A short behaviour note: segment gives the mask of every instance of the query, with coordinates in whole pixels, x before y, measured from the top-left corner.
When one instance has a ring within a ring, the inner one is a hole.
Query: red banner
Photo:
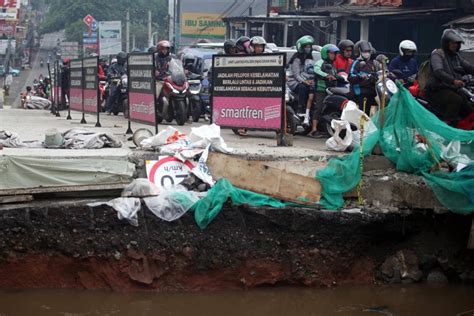
[[[15,35],[16,31],[16,23],[14,22],[8,22],[1,20],[0,21],[0,34]]]
[[[18,1],[16,0],[0,0],[0,7],[17,8]]]

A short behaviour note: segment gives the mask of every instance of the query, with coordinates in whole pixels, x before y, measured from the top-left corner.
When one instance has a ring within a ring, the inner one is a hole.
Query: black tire
[[[191,110],[191,114],[193,122],[198,122],[201,116],[201,105],[199,100],[191,100],[190,104]]]
[[[128,119],[129,115],[129,105],[128,100],[129,102],[128,98],[123,100],[123,114],[125,119]]]
[[[157,124],[161,124],[163,122],[163,118],[160,114],[156,114],[156,120]]]
[[[295,118],[293,109],[287,107],[286,119],[287,121],[287,133],[293,135],[295,135],[297,130],[297,123]]]
[[[323,132],[327,133],[328,135],[332,137],[334,135],[334,131],[331,126],[331,123],[332,119],[340,120],[341,113],[337,112],[333,112],[326,115],[330,118],[329,120],[325,120]]]
[[[186,122],[187,120],[187,116],[186,105],[185,101],[180,99],[181,100],[173,100],[173,105],[175,116],[176,121],[179,126],[183,126]]]

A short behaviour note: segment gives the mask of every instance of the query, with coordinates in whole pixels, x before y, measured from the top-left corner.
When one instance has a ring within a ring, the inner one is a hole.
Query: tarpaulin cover
[[[432,189],[439,201],[446,207],[454,212],[463,213],[474,212],[474,203],[471,190],[474,186],[474,176],[471,168],[474,151],[474,131],[468,131],[452,128],[440,120],[416,101],[405,88],[398,84],[400,91],[393,96],[385,110],[383,130],[380,130],[380,112],[372,119],[379,130],[364,138],[363,152],[365,156],[371,154],[375,145],[379,143],[384,155],[395,164],[397,170],[422,176]],[[351,154],[344,157],[331,159],[327,167],[319,171],[316,176],[323,186],[321,204],[328,209],[337,209],[344,206],[343,194],[354,189],[361,179],[360,160],[360,149],[356,148]],[[459,155],[467,155],[471,160],[471,165],[458,172],[450,172],[437,168],[443,156],[453,142],[460,142],[460,148]]]
[[[60,159],[5,156],[0,158],[0,189],[31,188],[70,185],[90,185],[112,183],[127,183],[131,181],[135,168],[134,164],[124,161],[105,159]]]
[[[286,204],[280,201],[267,196],[234,187],[227,179],[219,179],[216,183],[208,192],[207,196],[195,203],[192,208],[195,213],[195,220],[198,226],[202,229],[206,228],[220,212],[229,198],[234,206],[244,205],[257,206],[268,206],[278,208],[286,207]]]

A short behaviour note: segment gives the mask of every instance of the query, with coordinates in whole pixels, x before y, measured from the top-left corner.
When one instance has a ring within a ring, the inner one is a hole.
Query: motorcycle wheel
[[[340,119],[340,113],[338,112],[333,112],[326,115],[329,116],[331,119],[331,120],[326,120],[324,123],[324,127],[323,132],[327,133],[328,135],[332,137],[334,135],[334,131],[331,126],[331,123],[332,119],[335,119],[337,120]]]
[[[175,116],[177,124],[181,126],[184,125],[187,119],[187,114],[185,101],[183,100],[173,100],[173,106],[175,114]]]
[[[157,112],[156,116],[156,120],[157,124],[161,124],[163,121],[163,117],[159,114]]]
[[[295,135],[297,130],[297,124],[296,119],[295,119],[293,110],[291,108],[287,108],[287,114],[286,112],[287,119],[286,117],[287,123],[287,133],[293,135]]]
[[[129,115],[129,108],[128,108],[129,106],[128,99],[124,99],[123,102],[123,112],[124,118],[128,119]]]
[[[192,100],[191,103],[191,113],[193,122],[198,122],[201,116],[201,106],[200,101],[196,100]]]

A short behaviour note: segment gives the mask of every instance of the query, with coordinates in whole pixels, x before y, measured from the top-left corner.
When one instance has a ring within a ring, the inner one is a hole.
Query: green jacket
[[[332,87],[336,86],[336,82],[330,82],[326,80],[326,77],[330,75],[336,76],[336,70],[330,62],[325,61],[321,59],[316,62],[314,67],[315,77],[315,91],[320,92],[325,92],[328,87]]]

